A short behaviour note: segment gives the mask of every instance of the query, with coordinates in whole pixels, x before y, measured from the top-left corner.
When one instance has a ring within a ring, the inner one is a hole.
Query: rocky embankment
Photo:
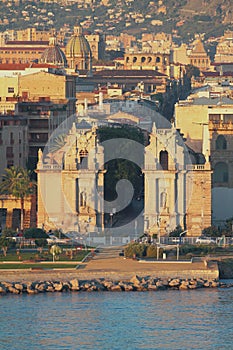
[[[116,291],[120,292],[127,291],[145,291],[174,290],[192,290],[202,288],[214,288],[233,287],[233,284],[227,284],[216,280],[192,279],[182,279],[178,278],[168,279],[164,279],[148,277],[140,277],[136,275],[127,281],[116,281],[108,279],[79,280],[76,278],[69,281],[44,281],[20,283],[18,282],[8,282],[4,281],[0,282],[0,295],[6,295],[10,293],[15,294],[20,294],[24,293],[29,294],[34,294],[50,292],[50,293],[59,292],[103,291]]]

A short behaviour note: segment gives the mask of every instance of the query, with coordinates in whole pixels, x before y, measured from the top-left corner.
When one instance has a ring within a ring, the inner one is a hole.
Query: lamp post
[[[113,219],[113,213],[111,211],[110,216],[110,225],[112,229]]]
[[[158,244],[162,243],[161,242],[160,231],[160,222],[161,220],[159,216],[158,217],[157,221],[158,231]]]
[[[89,243],[90,246],[90,239],[91,241],[90,236],[90,228],[91,218],[89,217],[87,222],[89,223],[87,225],[88,229]]]
[[[157,243],[157,260],[159,260],[159,254],[160,244]]]
[[[177,244],[177,262],[179,259],[179,244]]]
[[[202,232],[204,228],[204,206],[205,196],[202,196],[202,207],[201,218]]]
[[[116,208],[112,208],[112,211],[110,213],[110,223],[112,229],[113,223],[113,215],[116,214]]]
[[[179,234],[179,243],[177,245],[177,262],[179,259],[179,246],[181,242],[181,239],[182,235],[186,233],[188,231],[186,230],[182,232]]]

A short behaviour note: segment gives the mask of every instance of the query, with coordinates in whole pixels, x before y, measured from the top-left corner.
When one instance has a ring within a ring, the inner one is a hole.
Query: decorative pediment
[[[120,120],[122,121],[123,119],[127,120],[131,120],[130,121],[135,123],[139,123],[140,119],[140,118],[125,112],[121,111],[120,111],[116,113],[111,115],[111,116],[107,118],[113,120]]]

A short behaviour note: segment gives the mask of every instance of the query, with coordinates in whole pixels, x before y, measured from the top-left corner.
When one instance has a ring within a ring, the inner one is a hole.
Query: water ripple
[[[183,291],[182,292],[172,291],[137,293],[79,293],[43,294],[32,296],[24,295],[18,296],[8,295],[0,299],[1,316],[0,345],[0,350],[23,350],[29,348],[35,350],[66,350],[70,349],[79,350],[85,349],[110,350],[138,350],[145,349],[150,350],[161,349],[166,350],[200,349],[228,350],[232,348],[233,338],[233,332],[231,325],[233,310],[233,289],[209,289],[207,290]]]

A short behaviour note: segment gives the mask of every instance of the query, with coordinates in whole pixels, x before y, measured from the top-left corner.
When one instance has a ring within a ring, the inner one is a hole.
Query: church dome
[[[73,35],[68,42],[66,48],[66,53],[67,57],[91,57],[91,51],[90,46],[82,31],[82,27],[78,26],[79,27],[74,27],[74,33]]]
[[[68,66],[67,65],[67,61],[66,57],[64,53],[58,45],[55,38],[50,38],[49,42],[49,46],[42,54],[40,60],[41,63],[44,63],[58,65],[64,67]]]

